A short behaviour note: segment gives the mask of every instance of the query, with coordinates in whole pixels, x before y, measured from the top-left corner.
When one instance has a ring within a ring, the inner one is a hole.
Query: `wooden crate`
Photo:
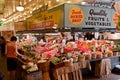
[[[42,77],[42,71],[38,71],[34,72],[28,73],[23,73],[22,76],[22,80],[43,80]]]
[[[39,63],[37,64],[40,71],[41,69],[42,71],[42,76],[43,80],[50,80],[50,73],[49,75],[50,67],[50,62],[45,62],[43,63]]]

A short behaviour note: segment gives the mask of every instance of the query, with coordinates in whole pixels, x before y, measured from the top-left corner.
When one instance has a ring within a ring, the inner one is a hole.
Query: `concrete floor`
[[[87,76],[83,77],[83,80],[120,80],[120,75],[114,74],[110,74],[109,76],[100,78],[96,78],[92,76]],[[0,72],[2,72],[5,78],[5,80],[7,80],[7,67],[6,64],[7,66],[6,61],[6,57],[5,56],[1,56],[1,53],[0,55]]]
[[[89,76],[84,77],[83,80],[120,80],[120,75],[116,74],[112,74],[112,72],[109,76],[100,78],[97,78]]]
[[[6,57],[1,55],[0,53],[0,71],[4,76],[5,80],[7,80],[7,68]]]

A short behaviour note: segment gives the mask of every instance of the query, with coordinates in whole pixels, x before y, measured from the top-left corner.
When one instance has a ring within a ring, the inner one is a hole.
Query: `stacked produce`
[[[26,70],[28,72],[32,72],[38,70],[38,69],[37,65],[32,62],[28,62],[27,64],[22,66],[22,68]]]
[[[38,42],[27,41],[23,42],[22,47],[24,58],[29,61],[33,61],[35,63],[41,63],[49,61],[53,63],[53,64],[57,64],[63,62],[71,62],[71,63],[84,60],[89,60],[95,58],[101,58],[109,56],[113,56],[113,51],[118,48],[118,44],[116,48],[115,45],[112,41],[100,40],[93,40],[89,41],[81,40],[77,40],[79,41],[76,41],[72,42],[74,41],[69,42],[65,45],[64,46],[60,45],[63,43],[56,43],[51,41],[46,43]],[[62,52],[64,53],[61,53],[61,51],[62,49],[63,50]],[[20,44],[21,46],[21,43]]]

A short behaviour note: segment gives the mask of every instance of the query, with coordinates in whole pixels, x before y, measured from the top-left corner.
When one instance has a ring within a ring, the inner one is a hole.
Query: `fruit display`
[[[85,59],[84,55],[79,54],[78,57],[78,62],[84,61]]]
[[[116,43],[115,46],[115,51],[116,51],[120,52],[120,43]]]
[[[38,69],[37,64],[34,64],[33,62],[29,62],[21,67],[24,69],[29,73],[30,72],[37,71]]]
[[[56,43],[51,41],[49,42],[44,43],[40,42],[33,42],[29,41],[23,42],[25,44],[22,44],[22,48],[23,52],[22,54],[25,56],[21,57],[25,59],[23,60],[26,60],[29,64],[29,62],[33,62],[33,63],[38,65],[38,64],[43,64],[48,62],[52,63],[52,67],[57,68],[59,68],[61,66],[65,66],[66,63],[67,65],[67,66],[72,64],[76,62],[80,62],[85,60],[89,60],[99,58],[105,58],[109,56],[113,56],[113,51],[116,50],[114,49],[119,50],[119,46],[118,44],[114,44],[110,41],[104,40],[90,40],[92,41],[84,40],[76,40],[78,41],[73,41],[69,42],[63,46],[62,47],[61,43]],[[37,71],[36,65],[29,66],[28,63],[26,66],[25,64],[23,68],[29,72],[34,71],[33,67],[34,69],[35,67]],[[61,54],[61,50],[63,50],[62,52]],[[40,65],[41,66],[43,65]]]
[[[54,57],[49,60],[54,64],[58,64],[61,60],[57,57]]]

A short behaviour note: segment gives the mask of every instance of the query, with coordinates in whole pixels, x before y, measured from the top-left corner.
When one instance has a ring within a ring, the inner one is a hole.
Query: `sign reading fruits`
[[[69,20],[70,20],[72,24],[76,25],[80,25],[82,22],[84,18],[84,14],[81,8],[79,7],[75,7],[71,8],[71,9],[69,13]]]

